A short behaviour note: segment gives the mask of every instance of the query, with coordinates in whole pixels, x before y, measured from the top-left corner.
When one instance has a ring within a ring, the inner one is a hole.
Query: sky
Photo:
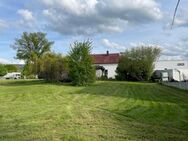
[[[45,32],[49,41],[55,41],[51,51],[59,53],[66,55],[69,52],[71,44],[76,41],[83,41],[90,39],[93,44],[92,53],[106,53],[107,49],[111,53],[116,53],[124,51],[131,48],[143,45],[156,46],[160,47],[162,50],[161,60],[188,60],[188,4],[188,0],[181,0],[173,28],[171,29],[170,25],[172,21],[172,18],[177,1],[178,0],[31,0],[0,0],[0,63],[23,63],[23,60],[16,60],[16,51],[11,48],[16,39],[20,38],[23,32]]]

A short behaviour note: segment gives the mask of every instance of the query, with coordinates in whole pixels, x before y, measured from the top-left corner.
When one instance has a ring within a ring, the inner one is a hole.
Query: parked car
[[[2,79],[21,79],[21,73],[19,72],[13,72],[11,73],[7,73],[4,77],[3,75]]]

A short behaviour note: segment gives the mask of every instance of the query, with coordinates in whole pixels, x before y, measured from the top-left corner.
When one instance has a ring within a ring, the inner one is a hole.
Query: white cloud
[[[18,60],[14,59],[10,60],[4,58],[0,58],[0,64],[23,64],[21,65],[25,64],[24,60]]]
[[[187,18],[188,10],[186,9],[181,10],[183,9],[179,9],[174,21],[173,27],[175,28],[176,26],[176,28],[179,27],[188,27],[188,16]],[[166,17],[167,17],[170,22],[167,24],[165,28],[168,28],[166,29],[171,28],[171,23],[172,25],[171,20],[173,20],[168,18],[170,16],[171,18],[171,15],[166,15]]]
[[[159,44],[161,45],[153,44],[149,44],[141,42],[137,42],[133,43],[133,42],[126,45],[122,45],[108,40],[109,39],[102,39],[101,44],[102,42],[102,45],[109,48],[110,49],[116,49],[118,51],[125,51],[125,49],[129,49],[135,47],[142,46],[159,47],[162,49],[162,53],[160,59],[161,60],[187,60],[188,58],[188,38],[187,38],[180,40],[178,43],[174,44]]]
[[[0,31],[8,27],[8,23],[5,21],[0,19]]]
[[[103,45],[112,49],[125,50],[126,48],[126,47],[117,43],[109,41],[108,39],[102,39],[102,42],[101,40],[102,45]]]
[[[174,22],[174,26],[179,27],[184,27],[188,26],[188,18],[176,18]]]
[[[144,46],[157,47],[155,46],[159,47],[161,46],[154,44],[147,44],[143,42],[130,42],[130,43],[126,45],[124,43],[124,45],[110,41],[107,39],[102,39],[101,43],[106,47],[113,49],[117,49],[121,51],[126,51],[124,50],[128,49],[141,46]]]
[[[27,9],[20,9],[16,12],[21,16],[21,18],[18,22],[18,25],[22,26],[33,27],[34,27],[36,21],[34,17],[32,12]]]
[[[6,59],[2,58],[0,58],[0,64],[10,64],[10,61]]]
[[[161,46],[163,50],[163,57],[169,58],[172,59],[184,60],[188,59],[188,48],[187,50],[188,42],[188,38],[186,38],[181,40],[175,44],[165,44],[161,45]]]
[[[43,14],[47,20],[47,27],[49,27],[53,30],[60,33],[65,34],[75,34],[73,35],[80,34],[85,35],[89,34],[115,32],[122,32],[125,28],[125,27],[129,25],[142,24],[151,22],[156,21],[161,19],[163,15],[158,4],[155,0],[97,0],[42,0],[42,4],[44,5],[45,9],[43,10]]]
[[[18,64],[22,65],[26,63],[25,62],[24,60],[16,60],[15,63]]]
[[[183,27],[187,27],[188,25],[188,18],[176,18],[174,21],[173,26],[171,22],[168,22],[164,27],[164,29],[168,29],[169,30],[170,29],[171,31],[171,27],[174,28]]]
[[[26,9],[20,9],[16,12],[19,14],[20,14],[25,21],[33,21],[34,19],[32,12]]]
[[[33,13],[27,9],[19,9],[18,11],[17,9],[17,15],[18,13],[20,15],[20,19],[14,20],[16,21],[11,20],[7,21],[9,20],[4,20],[0,19],[0,31],[5,29],[9,27],[16,28],[25,28],[23,27],[28,28],[28,27],[30,28],[34,28],[38,27],[37,22],[37,21],[33,15]]]

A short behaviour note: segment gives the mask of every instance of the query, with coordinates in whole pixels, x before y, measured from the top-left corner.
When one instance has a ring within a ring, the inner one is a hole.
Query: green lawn
[[[0,141],[122,141],[126,140],[135,141],[188,141],[188,91],[178,90],[178,89],[162,86],[158,84],[124,82],[100,82],[88,87],[75,87],[67,85],[55,84],[51,84],[40,81],[1,81],[0,82]]]

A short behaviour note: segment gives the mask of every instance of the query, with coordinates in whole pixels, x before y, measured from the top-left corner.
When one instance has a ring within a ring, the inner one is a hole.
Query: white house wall
[[[95,64],[101,66],[103,66],[107,71],[108,69],[108,78],[110,78],[115,79],[116,73],[116,69],[118,65],[119,64]]]
[[[102,76],[102,70],[96,70],[96,77],[99,78]]]

